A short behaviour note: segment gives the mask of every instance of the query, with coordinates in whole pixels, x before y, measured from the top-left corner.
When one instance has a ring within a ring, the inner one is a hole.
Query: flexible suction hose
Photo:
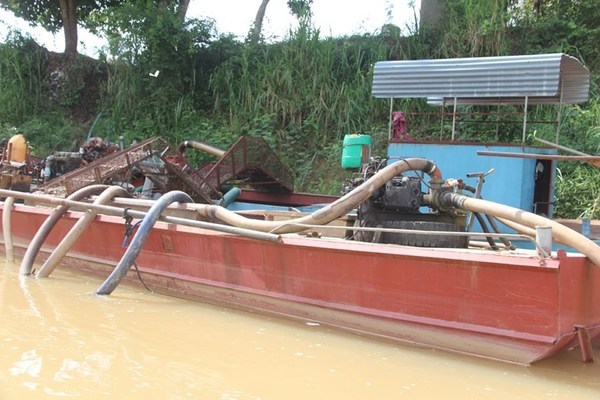
[[[491,216],[486,214],[485,216],[494,232],[499,233],[500,233],[500,231],[495,221],[494,217]],[[505,246],[508,249],[514,250],[515,246],[511,244],[509,240],[504,237],[499,237],[500,240]]]
[[[20,275],[30,275],[32,271],[34,262],[45,240],[56,224],[61,218],[70,208],[68,205],[59,205],[53,212],[44,222],[37,232],[27,248],[22,260],[20,268]],[[76,201],[101,192],[108,188],[108,185],[92,185],[80,189],[67,197],[67,200],[71,200]]]
[[[6,259],[10,262],[14,262],[14,247],[12,235],[12,229],[11,214],[14,203],[14,197],[7,197],[4,203],[4,209],[2,221],[3,227],[3,232],[5,244]]]
[[[503,224],[512,229],[520,233],[524,234],[533,238],[535,238],[536,234],[536,233],[535,229],[531,228],[503,218],[495,218]]]
[[[69,251],[80,236],[96,217],[98,213],[96,210],[90,209],[76,222],[67,235],[65,235],[61,241],[41,267],[36,276],[39,277],[48,277]],[[102,192],[94,202],[94,204],[104,204],[118,196],[128,197],[129,193],[123,188],[119,186],[111,186]]]
[[[490,231],[485,221],[480,213],[474,212],[473,214],[474,216],[478,221],[484,233],[490,233]],[[488,236],[486,236],[486,240],[491,248],[495,250],[499,249],[498,248],[492,237]]]
[[[600,267],[600,247],[588,238],[569,228],[556,222],[541,216],[512,207],[485,200],[473,198],[458,194],[449,192],[442,195],[442,200],[445,205],[453,206],[473,212],[478,212],[515,222],[520,225],[530,228],[535,228],[535,226],[550,226],[552,229],[553,238],[558,242],[573,248],[577,250],[588,257],[595,265]]]
[[[417,158],[407,158],[387,166],[379,171],[361,185],[334,202],[325,206],[309,215],[287,221],[283,224],[279,221],[264,221],[249,219],[216,205],[198,205],[198,213],[204,217],[214,218],[234,226],[266,232],[275,232],[280,234],[297,232],[306,229],[296,224],[324,225],[346,214],[365,201],[378,189],[397,175],[410,170],[416,170],[425,172],[433,179],[441,180],[441,173],[434,163],[428,160]]]
[[[150,209],[142,221],[137,231],[123,256],[113,271],[96,292],[99,295],[107,295],[111,294],[125,276],[135,261],[149,235],[152,228],[164,210],[173,202],[193,202],[190,196],[183,192],[179,191],[171,191],[162,196]]]

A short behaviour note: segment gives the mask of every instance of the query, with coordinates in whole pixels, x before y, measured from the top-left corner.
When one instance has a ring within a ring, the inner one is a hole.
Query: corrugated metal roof
[[[554,54],[427,60],[386,61],[376,62],[374,69],[372,96],[379,98],[428,98],[430,103],[440,104],[444,101],[448,104],[454,103],[455,97],[457,104],[523,104],[526,96],[528,104],[576,104],[587,100],[589,88],[589,70],[575,58],[561,53]]]

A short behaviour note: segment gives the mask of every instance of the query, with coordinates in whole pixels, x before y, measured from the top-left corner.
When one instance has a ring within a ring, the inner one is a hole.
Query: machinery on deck
[[[370,157],[371,135],[355,134],[345,136],[342,157],[342,168],[356,171],[342,191],[346,195],[371,180],[373,186],[368,188],[368,197],[356,206],[355,229],[351,239],[367,242],[396,244],[420,247],[455,248],[467,248],[471,244],[478,244],[470,241],[476,222],[481,232],[500,234],[502,226],[493,215],[496,209],[483,212],[466,209],[452,200],[453,196],[481,199],[481,192],[485,177],[494,172],[493,168],[485,172],[467,173],[465,177],[478,179],[475,187],[467,185],[461,178],[443,178],[440,169],[432,162],[430,171],[416,168],[411,165],[411,159],[396,156],[378,157]],[[391,176],[384,182],[373,181],[375,176],[396,163],[407,164],[407,171]],[[490,235],[481,235],[490,247],[496,251],[499,247]],[[515,249],[514,245],[507,239],[499,235],[499,240],[506,249]]]
[[[399,174],[374,191],[368,199],[357,207],[357,218],[355,226],[364,227],[404,230],[465,232],[466,228],[466,214],[453,207],[444,207],[438,200],[443,192],[452,191],[461,191],[467,187],[459,180],[449,180],[442,182],[440,178],[431,177],[427,185],[429,189],[427,193],[422,193],[422,187],[425,183],[422,176],[416,173],[413,175]],[[464,236],[425,235],[421,234],[357,230],[354,236],[354,240],[382,243],[389,243],[425,247],[467,248],[468,238]],[[362,184],[384,167],[397,160],[376,157],[362,165],[358,173],[350,180],[350,184],[343,189],[345,194]]]

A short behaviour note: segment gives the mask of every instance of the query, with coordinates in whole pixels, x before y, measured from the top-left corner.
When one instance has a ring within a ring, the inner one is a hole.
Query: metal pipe
[[[536,242],[539,248],[543,250],[545,254],[551,254],[552,250],[552,227],[548,226],[536,226]]]
[[[223,196],[219,205],[226,208],[227,207],[233,203],[234,201],[238,199],[241,194],[241,189],[240,189],[236,187],[232,187],[231,189],[226,192]]]
[[[311,214],[291,221],[302,224],[324,225],[346,214],[366,200],[379,188],[399,174],[411,170],[425,171],[433,180],[441,181],[442,177],[441,172],[432,161],[420,158],[406,158],[393,163],[380,170],[361,185],[335,201],[316,211]],[[263,221],[248,219],[238,215],[222,207],[211,205],[197,205],[199,214],[208,218],[217,218],[235,227],[229,227],[222,225],[171,217],[161,217],[165,222],[179,223],[232,233],[249,235],[253,231],[269,232],[275,229],[282,228],[276,233],[289,233],[304,230],[293,225],[287,225],[283,227],[277,221]],[[13,195],[17,198],[21,198],[44,204],[61,205],[67,205],[80,210],[97,209],[105,214],[114,215],[122,215],[123,208],[85,203],[81,203],[67,199],[62,199],[0,189],[0,196],[8,196]],[[260,232],[253,232],[253,238],[260,238],[266,240],[279,240],[277,236],[269,236],[261,237],[255,236]],[[143,217],[146,213],[130,210],[129,214],[137,218]]]
[[[534,137],[534,141],[535,140],[543,144],[557,148],[557,149],[562,150],[575,155],[580,156],[586,157],[587,156],[593,156],[589,154],[585,153],[557,144],[547,141],[546,140]],[[591,165],[596,167],[600,167],[600,158],[596,160],[588,160],[587,162]],[[557,138],[558,140],[558,135]]]
[[[249,219],[238,215],[222,207],[211,205],[198,205],[198,214],[211,218],[216,218],[234,226],[232,227],[171,217],[159,217],[167,222],[182,223],[193,225],[204,224],[206,228],[246,235],[259,239],[270,240],[280,240],[277,235],[270,235],[263,232],[291,233],[305,230],[299,224],[324,225],[346,214],[370,197],[380,187],[397,175],[410,170],[418,170],[429,174],[432,180],[441,181],[442,177],[440,170],[431,161],[419,158],[409,158],[400,160],[387,166],[379,171],[361,185],[334,202],[309,215],[289,221],[283,224],[275,221],[261,221]],[[44,203],[57,204],[67,204],[86,210],[96,208],[110,215],[122,215],[123,208],[78,203],[64,199],[50,198],[21,193],[19,196]],[[128,212],[133,216],[146,215],[145,213],[132,210]],[[10,191],[0,190],[0,195]]]
[[[562,146],[556,143],[553,143],[546,140],[540,138],[534,137],[533,139],[545,145],[557,148],[558,149],[571,153],[575,155],[584,156],[590,156],[592,155],[586,153],[575,150],[568,147]]]
[[[504,157],[513,158],[537,159],[544,160],[574,161],[600,162],[600,156],[586,156],[564,155],[535,154],[527,153],[498,152],[494,151],[477,151],[477,155],[484,156]]]
[[[53,228],[63,215],[68,211],[71,206],[65,203],[58,203],[59,206],[52,213],[44,222],[38,230],[34,237],[31,241],[23,257],[20,267],[20,275],[30,275],[32,271],[33,265],[38,253],[47,237]],[[75,201],[103,191],[110,186],[106,185],[92,185],[80,189],[68,196],[66,200],[71,201]],[[23,192],[20,196],[18,192],[11,195],[18,196],[23,199],[34,201],[39,198],[43,198],[45,196],[38,196]],[[52,204],[58,204],[56,203],[49,203]]]
[[[79,211],[87,211],[91,209],[96,209],[100,213],[113,216],[122,216],[126,208],[103,205],[96,205],[88,203],[53,197],[37,195],[23,192],[17,192],[8,190],[0,189],[0,196],[12,196],[30,201],[36,203],[50,205],[56,205],[69,207]],[[161,215],[159,219],[168,223],[178,224],[197,228],[213,230],[225,233],[235,234],[253,239],[277,242],[281,241],[281,237],[278,235],[240,228],[238,227],[188,219]],[[128,210],[128,214],[135,218],[144,218],[147,213],[142,211]],[[31,272],[31,267],[29,267],[29,275]],[[41,246],[40,243],[36,254]],[[141,203],[147,204],[146,201]]]
[[[453,116],[452,127],[452,131],[451,140],[454,141],[455,139],[456,123],[457,99],[458,98],[454,97]]]
[[[487,236],[496,237],[501,240],[514,239],[528,240],[535,244],[534,238],[523,234],[501,234],[499,230],[494,233],[463,232],[451,231],[446,232],[438,231],[422,231],[410,229],[383,228],[371,227],[361,227],[353,226],[350,230],[363,231],[399,233],[408,233],[432,235],[440,236],[444,235],[457,236],[470,236],[483,238]],[[113,204],[117,203],[129,207],[137,207],[149,208],[153,205],[155,201],[126,198],[118,198],[113,201]],[[206,204],[190,203],[186,203],[175,206],[171,205],[167,209],[180,210],[186,210],[192,212],[197,212],[205,216]],[[298,223],[293,220],[273,222],[275,226],[274,230],[278,230],[282,227],[288,225],[293,225],[298,227],[297,231],[305,230],[311,228],[323,228],[323,225],[313,225]],[[327,225],[326,228],[333,230],[349,230],[348,226]],[[248,219],[230,211],[228,212],[243,219]],[[498,219],[506,225],[509,221]],[[263,232],[257,231],[250,231],[260,235]],[[132,215],[132,209],[127,212]],[[521,229],[529,229],[522,226]],[[228,227],[233,229],[235,227]]]
[[[206,144],[199,142],[191,140],[186,140],[179,144],[177,148],[177,152],[182,156],[184,156],[184,148],[192,148],[196,150],[204,151],[217,157],[221,158],[226,152],[222,150]]]
[[[522,136],[522,144],[524,144],[526,139],[527,120],[528,114],[528,96],[525,96],[524,111],[523,125]]]
[[[600,247],[592,241],[579,233],[563,225],[544,217],[512,207],[480,199],[470,198],[466,196],[454,193],[448,192],[442,196],[442,200],[445,205],[453,206],[470,211],[483,213],[513,221],[530,228],[534,228],[537,226],[551,226],[554,240],[577,250],[588,257],[596,266],[600,267]]]
[[[441,112],[440,132],[439,142],[440,141],[441,143],[443,139],[444,121],[445,112]],[[445,98],[442,98],[442,110],[445,110],[446,105],[445,102]]]
[[[14,262],[14,250],[12,234],[11,219],[11,215],[14,202],[14,197],[7,197],[4,203],[3,221],[3,234],[5,245],[6,258],[8,262]]]
[[[558,144],[560,135],[561,125],[561,115],[563,102],[564,86],[564,76],[561,74],[559,79],[560,83],[560,96],[557,114],[557,120],[556,139],[555,139],[557,144]]]
[[[68,252],[79,237],[94,219],[95,219],[99,211],[90,209],[85,213],[83,217],[79,219],[71,229],[68,234],[64,236],[62,240],[42,266],[36,276],[39,277],[48,277],[54,270]],[[128,192],[124,188],[117,186],[111,186],[105,190],[98,196],[94,202],[94,204],[104,204],[118,195],[124,196],[128,196]]]
[[[491,232],[487,233],[481,232],[445,231],[416,230],[416,229],[387,228],[377,227],[351,226],[353,227],[332,225],[325,228],[332,230],[348,230],[359,231],[376,232],[401,233],[422,235],[441,236],[472,236],[478,238],[492,237],[518,239],[529,241],[535,244],[535,239],[529,236],[521,234],[503,233],[497,233]],[[316,225],[302,224],[284,221],[280,225],[296,225],[306,229],[311,228],[317,229],[324,227],[321,225]]]
[[[173,202],[193,202],[192,198],[184,192],[178,191],[171,191],[162,196],[150,209],[147,215],[145,216],[125,253],[113,271],[96,292],[99,295],[106,295],[111,294],[125,276],[135,261],[136,257],[140,252],[153,226],[159,218],[161,213]]]
[[[394,99],[390,97],[389,117],[388,126],[388,141],[390,141],[392,137],[392,131],[393,117],[392,115],[393,111]]]

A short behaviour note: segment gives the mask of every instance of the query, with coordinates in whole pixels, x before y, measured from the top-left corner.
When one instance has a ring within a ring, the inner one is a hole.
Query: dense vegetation
[[[372,65],[378,60],[455,57],[565,52],[581,59],[593,73],[589,101],[579,106],[563,106],[561,113],[561,144],[592,154],[600,153],[600,47],[600,10],[590,1],[544,1],[542,9],[515,4],[520,2],[485,0],[451,0],[446,3],[443,22],[433,29],[415,25],[401,29],[387,25],[374,34],[336,38],[323,37],[311,24],[310,13],[299,15],[299,27],[278,43],[242,42],[226,35],[218,35],[211,20],[188,20],[184,22],[167,9],[160,12],[143,1],[130,1],[91,16],[86,24],[107,35],[111,46],[100,60],[50,53],[19,33],[13,33],[7,42],[0,45],[0,135],[7,138],[17,130],[26,134],[35,155],[43,156],[54,150],[72,150],[73,143],[91,134],[115,141],[122,135],[126,142],[159,134],[175,145],[184,139],[200,140],[225,149],[243,134],[263,136],[296,172],[298,189],[308,191],[336,193],[347,174],[338,167],[343,134],[368,131],[375,136],[375,153],[383,154],[387,136],[388,104],[370,96]],[[561,163],[556,192],[556,214],[576,218],[586,213],[600,219],[600,176],[598,169],[578,162]],[[410,120],[411,135],[419,137],[440,130],[439,117]],[[418,100],[396,102],[396,109],[407,111],[437,111]],[[530,127],[530,133],[554,141],[556,125],[542,124]],[[556,120],[557,109],[549,106],[532,109],[536,120]],[[502,126],[502,140],[520,140],[520,124]],[[469,140],[482,134],[480,125],[466,124],[461,130],[461,139]],[[493,132],[487,139],[495,139]]]

